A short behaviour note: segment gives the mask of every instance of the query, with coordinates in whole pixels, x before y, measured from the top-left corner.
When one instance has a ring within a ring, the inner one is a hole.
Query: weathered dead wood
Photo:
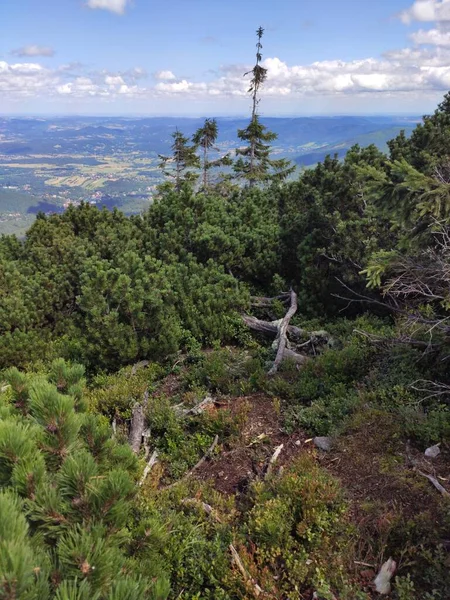
[[[265,595],[262,589],[258,584],[252,577],[245,568],[240,558],[238,553],[232,543],[229,546],[233,559],[235,563],[242,575],[244,579],[246,584],[250,584],[253,589],[253,592],[256,598],[262,595]]]
[[[274,321],[271,322],[262,320],[250,315],[241,315],[243,322],[252,330],[270,337],[277,337],[279,327],[282,320]],[[309,331],[292,325],[288,325],[287,330],[287,335],[296,341],[306,340],[310,341],[331,340],[330,335],[325,330]]]
[[[144,469],[143,473],[138,485],[142,486],[151,470],[153,467],[157,462],[158,453],[157,450],[154,450],[145,468]]]
[[[311,359],[307,356],[303,354],[298,353],[288,348],[285,348],[283,354],[283,359],[288,359],[294,362],[298,365],[303,365]]]
[[[413,457],[411,453],[409,442],[407,442],[406,447],[406,454],[408,462],[414,469],[418,473],[422,476],[428,479],[439,492],[444,496],[450,498],[450,494],[438,481],[435,477],[429,474],[422,471],[419,467],[421,466],[418,460]]]
[[[281,445],[277,446],[269,462],[266,472],[266,477],[270,476],[273,470],[275,464],[278,459],[280,454],[284,447],[284,444],[279,444]]]
[[[200,468],[207,459],[213,452],[218,443],[219,437],[216,435],[213,442],[201,459],[180,479],[162,489],[170,489],[189,478],[196,470]]]
[[[265,321],[249,315],[242,315],[242,319],[247,326],[254,331],[267,335],[270,337],[275,337],[278,333],[279,325],[281,321],[272,321],[274,322]],[[299,339],[309,338],[311,334],[317,333],[319,332],[309,332],[298,327],[289,325],[287,329],[287,333],[294,338]]]
[[[425,473],[418,469],[416,469],[418,473],[424,477],[426,477],[433,485],[442,495],[448,498],[450,498],[450,493],[440,484],[436,478],[429,474]]]
[[[144,456],[146,461],[149,456],[150,452],[150,444],[151,432],[150,428],[144,429],[144,430],[142,434],[142,441],[144,449],[145,454]]]
[[[273,365],[267,374],[272,375],[276,373],[280,364],[283,359],[284,352],[287,346],[288,341],[287,338],[287,330],[291,319],[297,310],[297,295],[294,290],[291,290],[290,295],[291,300],[289,309],[279,325],[278,332],[275,342],[277,347],[277,353]]]
[[[176,412],[179,417],[185,417],[191,415],[198,415],[205,411],[207,408],[215,403],[215,401],[212,397],[208,395],[199,403],[193,407],[188,409],[182,409],[183,403],[173,406],[173,408]]]
[[[142,403],[136,402],[133,408],[129,436],[129,442],[132,449],[135,454],[139,453],[142,441],[142,438],[145,427],[145,411],[147,407],[149,396],[148,390],[146,390],[143,397]]]

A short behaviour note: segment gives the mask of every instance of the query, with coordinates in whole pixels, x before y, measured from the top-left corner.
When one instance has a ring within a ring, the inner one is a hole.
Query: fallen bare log
[[[234,546],[231,543],[229,546],[233,559],[235,563],[242,575],[246,583],[246,584],[250,584],[253,589],[253,592],[256,598],[264,594],[263,590],[251,576],[245,568]]]
[[[275,342],[277,349],[276,357],[272,366],[267,374],[272,375],[276,373],[280,364],[283,359],[284,352],[288,344],[287,335],[287,329],[291,319],[297,310],[297,294],[291,289],[290,296],[291,300],[289,309],[279,325],[278,332]]]
[[[242,315],[242,319],[247,326],[254,331],[273,337],[277,336],[280,321],[272,321],[274,322],[265,321],[249,315]],[[310,337],[310,333],[298,327],[289,325],[286,332],[291,336],[297,339],[302,339]]]
[[[271,322],[262,320],[250,315],[242,315],[241,317],[244,323],[252,330],[256,332],[261,333],[270,337],[276,337],[281,320]],[[329,333],[323,330],[309,331],[292,325],[288,325],[287,330],[287,335],[291,338],[297,341],[306,340],[316,341],[323,340],[327,341],[331,339]]]
[[[151,470],[156,463],[157,461],[158,454],[157,450],[154,450],[143,472],[143,474],[139,482],[139,486],[142,486]]]
[[[139,453],[142,441],[142,438],[145,427],[145,411],[147,407],[149,396],[148,389],[144,394],[142,403],[136,402],[133,408],[129,436],[129,442],[132,449],[135,454]]]

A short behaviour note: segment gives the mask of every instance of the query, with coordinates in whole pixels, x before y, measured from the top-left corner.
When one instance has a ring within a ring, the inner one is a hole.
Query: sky
[[[450,87],[450,0],[0,0],[0,114],[46,115],[187,116],[226,116],[243,115],[249,112],[248,79],[243,76],[254,64],[257,27],[263,26],[263,65],[268,69],[268,76],[261,93],[260,114],[270,116],[389,114],[424,114],[432,111]]]

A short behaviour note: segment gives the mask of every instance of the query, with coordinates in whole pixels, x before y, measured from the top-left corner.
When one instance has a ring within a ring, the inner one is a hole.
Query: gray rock
[[[319,436],[314,438],[313,441],[316,447],[326,452],[328,452],[332,449],[333,443],[333,442],[332,438],[323,436]]]
[[[435,458],[439,455],[441,451],[440,452],[439,444],[438,444],[430,447],[425,450],[425,456],[431,458]]]

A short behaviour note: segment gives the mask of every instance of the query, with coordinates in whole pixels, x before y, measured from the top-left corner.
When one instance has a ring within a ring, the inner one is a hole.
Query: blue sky
[[[0,114],[226,115],[245,114],[249,105],[243,73],[252,65],[255,48],[254,32],[259,25],[264,26],[263,51],[264,64],[268,69],[268,79],[262,91],[261,112],[268,115],[408,113],[415,114],[431,111],[450,86],[450,0],[173,0],[164,2],[151,0],[0,0]]]

